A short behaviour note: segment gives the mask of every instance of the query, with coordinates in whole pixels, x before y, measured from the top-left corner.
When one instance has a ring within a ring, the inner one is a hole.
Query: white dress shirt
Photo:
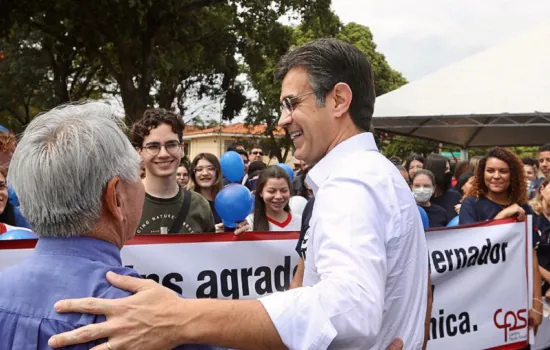
[[[427,295],[428,254],[424,232],[418,209],[409,187],[395,166],[379,153],[371,133],[361,133],[337,145],[309,172],[307,181],[316,196],[307,243],[303,287],[270,295],[260,299],[285,345],[291,349],[385,349],[397,336],[403,339],[405,349],[421,349],[423,342]]]

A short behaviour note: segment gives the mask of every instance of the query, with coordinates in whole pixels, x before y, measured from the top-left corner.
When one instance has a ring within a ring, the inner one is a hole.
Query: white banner
[[[523,343],[528,340],[528,306],[527,265],[528,235],[525,222],[521,223],[509,223],[439,230],[427,232],[427,237],[430,253],[432,279],[434,300],[433,305],[428,349],[484,349],[497,348],[506,344]]]
[[[430,253],[434,299],[428,349],[481,349],[498,348],[507,344],[525,343],[527,336],[527,312],[528,308],[527,265],[527,252],[531,252],[526,223],[493,222],[480,226],[446,229],[427,232],[427,236]],[[127,243],[122,252],[122,258],[125,265],[132,267],[144,277],[153,279],[189,298],[203,297],[251,299],[286,289],[291,281],[297,264],[297,255],[295,251],[297,233],[278,233],[247,233],[237,237],[232,234],[172,235],[140,236]],[[0,241],[0,269],[15,264],[31,253],[35,240],[21,241]],[[549,346],[538,343],[535,348],[540,349]]]

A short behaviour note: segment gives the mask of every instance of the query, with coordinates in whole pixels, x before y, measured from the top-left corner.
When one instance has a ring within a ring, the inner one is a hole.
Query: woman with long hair
[[[23,216],[19,210],[19,208],[13,205],[9,201],[8,187],[7,180],[7,167],[0,165],[0,224],[4,224],[0,229],[0,234],[11,228],[17,227],[21,227],[28,228],[30,227],[27,221]]]
[[[459,220],[459,225],[471,224],[488,220],[515,217],[522,219],[531,212],[528,202],[527,193],[527,186],[522,162],[513,152],[506,148],[496,147],[489,151],[485,157],[481,159],[476,169],[470,196],[465,199],[460,209]],[[533,296],[535,310],[531,309],[529,313],[529,325],[535,327],[542,322],[541,279],[536,251],[533,247],[533,265],[534,269]]]
[[[539,262],[539,269],[543,283],[542,286],[542,295],[546,295],[547,298],[550,298],[550,177],[546,177],[542,182],[538,189],[535,197],[530,203],[532,209],[534,213],[533,218],[534,234],[538,241],[537,255]]]
[[[461,194],[451,188],[451,184],[453,175],[450,170],[449,160],[445,157],[437,154],[428,155],[424,168],[431,171],[435,177],[435,190],[431,203],[437,204],[446,210],[448,218],[452,219],[456,215],[455,206],[460,203],[461,198]]]
[[[407,170],[409,177],[409,179],[413,179],[415,172],[424,168],[425,160],[423,156],[414,154],[406,158],[405,163],[405,169]]]
[[[214,203],[216,196],[223,186],[223,176],[220,163],[216,156],[210,153],[199,153],[193,160],[191,164],[190,180],[187,186],[189,190],[193,190],[199,193],[206,198],[210,205],[215,220],[215,224],[219,224],[223,221],[216,211]]]
[[[274,165],[268,167],[261,172],[256,183],[255,194],[254,212],[246,218],[248,229],[255,231],[300,231],[301,225],[301,216],[291,213],[289,202],[291,195],[291,184],[290,179],[286,171],[281,167]]]

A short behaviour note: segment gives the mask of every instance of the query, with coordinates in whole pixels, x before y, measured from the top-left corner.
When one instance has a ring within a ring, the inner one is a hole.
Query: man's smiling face
[[[173,131],[171,126],[167,124],[160,124],[157,128],[151,129],[148,135],[144,138],[142,146],[139,152],[141,157],[143,160],[147,176],[162,177],[167,177],[175,175],[183,152],[181,145],[174,151],[170,152],[166,149],[172,148],[167,146],[173,143],[178,143],[179,145],[178,135]],[[152,145],[161,145],[159,153],[155,155],[152,154],[145,148]]]
[[[291,69],[285,76],[282,82],[282,88],[280,97],[281,101],[288,97],[292,103],[292,113],[282,110],[279,122],[279,126],[284,127],[289,133],[296,149],[295,156],[297,159],[305,161],[308,164],[313,164],[320,160],[328,151],[331,143],[334,137],[334,130],[331,126],[331,117],[327,108],[323,106],[318,105],[315,95],[310,87],[309,76],[304,68],[299,67]]]

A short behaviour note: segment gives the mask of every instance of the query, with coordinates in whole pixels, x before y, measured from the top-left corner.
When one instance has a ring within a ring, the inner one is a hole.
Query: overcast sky
[[[392,67],[402,73],[408,80],[412,81],[471,55],[538,25],[550,22],[550,0],[375,0],[332,0],[333,9],[344,23],[355,22],[370,27],[379,51],[384,54]]]

